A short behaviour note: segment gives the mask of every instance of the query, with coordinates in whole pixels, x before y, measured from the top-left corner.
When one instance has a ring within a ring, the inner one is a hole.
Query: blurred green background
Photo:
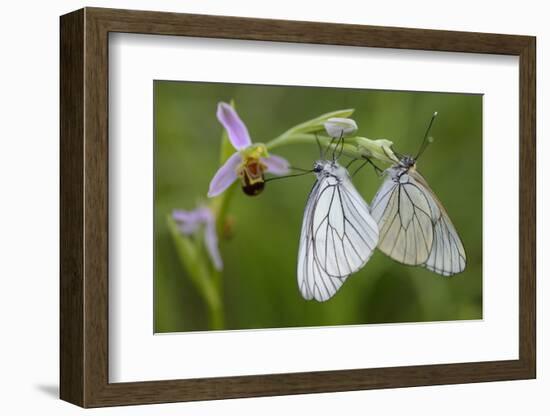
[[[209,182],[218,168],[222,128],[215,116],[217,102],[234,100],[238,113],[246,124],[254,142],[267,142],[292,126],[327,112],[347,108],[356,108],[353,117],[359,125],[358,135],[373,139],[384,138],[391,140],[400,153],[416,154],[433,111],[440,113],[430,133],[435,139],[418,161],[418,168],[445,206],[463,241],[467,255],[466,271],[449,279],[420,268],[400,265],[377,251],[363,269],[349,278],[338,293],[326,303],[304,300],[298,291],[296,279],[296,263],[303,210],[314,179],[313,175],[277,181],[267,184],[265,191],[257,197],[248,197],[237,189],[231,203],[230,214],[234,220],[233,235],[219,242],[224,261],[223,296],[226,329],[236,329],[482,319],[482,95],[323,88],[266,86],[234,84],[155,81],[155,325],[155,332],[172,332],[208,330],[208,319],[206,307],[180,264],[166,222],[166,217],[175,209],[192,209],[205,200]],[[309,169],[320,153],[314,143],[277,148],[273,153],[284,156],[295,166]],[[368,167],[354,177],[354,183],[367,202],[371,201],[382,180]]]

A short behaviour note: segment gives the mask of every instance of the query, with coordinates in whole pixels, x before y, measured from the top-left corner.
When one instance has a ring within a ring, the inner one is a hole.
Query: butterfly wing
[[[397,176],[398,168],[390,168],[388,174],[381,187],[375,196],[371,205],[371,214],[378,224],[380,237],[378,246],[380,250],[393,259],[401,263],[409,265],[422,265],[428,260],[434,237],[434,230],[429,198],[430,194],[408,172]]]
[[[303,298],[307,300],[315,299],[318,301],[324,301],[330,299],[339,289],[348,276],[332,277],[327,274],[320,265],[315,254],[315,243],[313,229],[313,219],[316,208],[317,201],[320,193],[324,187],[324,179],[316,181],[309,195],[304,214],[302,226],[299,250],[297,276],[298,282],[298,286]]]
[[[462,242],[448,214],[442,204],[433,192],[425,180],[417,171],[411,173],[416,182],[421,185],[429,195],[428,200],[431,208],[434,233],[433,244],[428,258],[424,265],[427,269],[444,276],[451,276],[462,272],[466,266],[466,253]]]
[[[371,256],[378,241],[378,228],[369,211],[369,207],[356,190],[346,173],[345,177],[339,178],[328,176],[318,179],[311,192],[306,205],[302,227],[298,260],[298,283],[301,294],[306,299],[315,299],[319,301],[327,301],[337,292],[349,275],[363,267]]]
[[[462,272],[466,265],[466,256],[464,248],[459,236],[446,211],[423,177],[416,170],[412,169],[399,175],[399,168],[390,168],[385,181],[373,200],[371,212],[380,227],[380,239],[379,246],[380,250],[398,262],[409,265],[421,265],[432,271],[445,276],[449,276]]]

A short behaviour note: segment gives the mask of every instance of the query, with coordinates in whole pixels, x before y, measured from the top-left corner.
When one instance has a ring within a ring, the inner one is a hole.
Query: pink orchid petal
[[[199,223],[183,223],[178,225],[178,227],[181,233],[185,235],[189,235],[193,234],[199,229],[200,225]]]
[[[218,238],[216,232],[215,222],[213,217],[206,225],[205,230],[205,242],[207,250],[214,266],[216,270],[222,270],[223,266],[223,263],[218,244]]]
[[[290,166],[288,161],[280,156],[275,155],[271,155],[267,158],[262,158],[262,162],[267,166],[267,172],[271,173],[275,175],[284,175],[289,173]]]
[[[220,167],[211,181],[209,186],[208,197],[214,197],[220,194],[228,188],[237,178],[236,168],[242,161],[241,155],[237,152],[230,156],[224,164]]]
[[[172,215],[173,219],[178,222],[185,223],[198,223],[202,221],[202,216],[201,208],[190,211],[178,210],[173,210]]]
[[[191,211],[177,210],[172,211],[172,217],[178,224],[179,229],[183,234],[188,235],[195,233],[197,231],[201,224],[205,223],[208,219],[212,217],[210,210],[206,207],[200,207],[196,209]]]
[[[191,211],[174,210],[172,216],[178,224],[179,230],[185,235],[195,234],[203,224],[204,225],[205,245],[214,267],[218,270],[222,270],[223,266],[223,262],[218,245],[218,239],[216,231],[216,225],[215,218],[211,210],[207,206],[203,206]]]
[[[245,148],[251,145],[251,140],[246,126],[240,118],[235,110],[227,103],[220,102],[218,105],[217,114],[217,118],[227,131],[229,139],[234,147],[238,150]]]

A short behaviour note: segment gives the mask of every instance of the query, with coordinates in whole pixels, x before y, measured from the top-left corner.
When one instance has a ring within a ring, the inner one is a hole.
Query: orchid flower
[[[213,197],[222,193],[240,177],[243,190],[247,195],[257,195],[262,191],[265,185],[264,180],[264,173],[268,172],[278,176],[289,173],[289,164],[287,160],[279,156],[268,154],[266,146],[262,143],[252,143],[246,126],[231,105],[220,101],[217,110],[217,118],[226,130],[228,137],[236,152],[232,154],[218,170],[211,181],[207,197]]]
[[[191,235],[199,232],[201,226],[204,226],[204,235],[206,248],[216,270],[222,270],[223,264],[218,245],[218,240],[215,223],[215,217],[211,210],[206,206],[202,206],[192,211],[174,210],[172,216],[176,222],[182,234],[187,235]]]

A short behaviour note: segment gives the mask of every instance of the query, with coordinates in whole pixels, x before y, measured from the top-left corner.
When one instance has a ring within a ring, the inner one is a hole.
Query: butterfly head
[[[315,161],[313,167],[313,172],[316,173],[320,173],[324,170],[324,166],[326,162],[326,161],[317,160],[319,161]]]
[[[416,159],[409,155],[400,156],[399,163],[394,166],[388,170],[392,178],[396,182],[400,182],[407,179],[405,174],[415,169],[416,165]]]
[[[314,164],[313,168],[313,172],[319,177],[326,176],[341,177],[346,169],[339,165],[336,161],[328,160],[317,160]]]
[[[415,166],[416,162],[416,158],[413,157],[409,155],[405,155],[401,157],[399,164],[402,168],[409,169]]]

